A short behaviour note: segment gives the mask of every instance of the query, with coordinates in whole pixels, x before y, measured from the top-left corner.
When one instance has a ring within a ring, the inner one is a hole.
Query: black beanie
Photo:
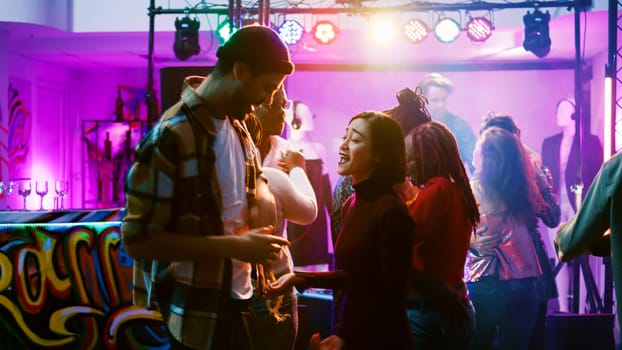
[[[268,27],[256,25],[250,25],[241,28],[232,35],[229,40],[219,47],[216,54],[219,59],[244,62],[249,65],[255,73],[269,73],[292,74],[294,67],[290,59],[289,51],[287,47],[276,32]]]

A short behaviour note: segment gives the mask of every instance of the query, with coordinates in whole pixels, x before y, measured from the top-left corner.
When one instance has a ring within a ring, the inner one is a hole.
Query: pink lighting
[[[468,23],[466,27],[467,36],[474,42],[484,42],[492,35],[493,29],[491,22],[487,19],[483,17],[479,17],[475,18],[472,18]]]
[[[603,136],[604,141],[603,144],[603,160],[606,161],[610,158],[613,153],[612,140],[612,105],[614,109],[616,106],[613,102],[613,81],[611,77],[606,77],[604,80],[604,117],[603,127],[604,125]]]
[[[428,34],[428,26],[422,21],[418,19],[411,19],[405,24],[404,29],[404,34],[410,42],[415,43],[419,43],[426,39]]]
[[[318,43],[326,45],[332,43],[335,39],[338,33],[338,29],[332,22],[328,21],[318,21],[314,27],[312,32],[314,38]]]

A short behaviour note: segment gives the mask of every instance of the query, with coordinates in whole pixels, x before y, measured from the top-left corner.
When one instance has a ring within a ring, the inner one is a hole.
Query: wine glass
[[[43,199],[48,192],[48,181],[45,181],[37,180],[35,184],[35,188],[36,194],[40,196],[40,210],[44,211],[43,204]]]
[[[64,210],[63,201],[64,196],[68,193],[68,181],[64,180],[56,180],[55,183],[55,191],[57,195],[60,199],[60,205],[59,210]]]
[[[4,193],[6,193],[5,197],[6,203],[6,210],[10,210],[10,208],[8,202],[8,198],[11,193],[12,193],[14,186],[12,181],[0,181],[0,196]]]
[[[26,211],[27,209],[26,198],[30,195],[31,191],[31,182],[29,181],[20,181],[18,184],[18,195],[22,197],[23,199],[23,210]]]

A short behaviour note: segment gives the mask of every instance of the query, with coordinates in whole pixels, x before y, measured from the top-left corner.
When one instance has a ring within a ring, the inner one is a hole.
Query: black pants
[[[255,317],[251,307],[250,301],[228,300],[220,315],[214,334],[214,340],[212,346],[208,349],[217,350],[254,350],[255,322]],[[193,349],[176,340],[169,332],[171,350],[188,350]],[[205,347],[200,350],[209,348]]]

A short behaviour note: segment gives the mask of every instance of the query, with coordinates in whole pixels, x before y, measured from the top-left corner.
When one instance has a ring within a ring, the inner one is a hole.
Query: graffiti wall
[[[163,349],[168,348],[168,340],[158,312],[135,308],[131,303],[132,273],[133,260],[125,252],[121,243],[119,222],[114,223],[0,225],[0,349]]]
[[[9,179],[27,178],[30,177],[31,158],[31,131],[32,117],[30,111],[30,82],[15,78],[11,78],[8,94],[9,99],[8,104],[9,113],[8,120],[8,146],[7,144],[8,157]]]

